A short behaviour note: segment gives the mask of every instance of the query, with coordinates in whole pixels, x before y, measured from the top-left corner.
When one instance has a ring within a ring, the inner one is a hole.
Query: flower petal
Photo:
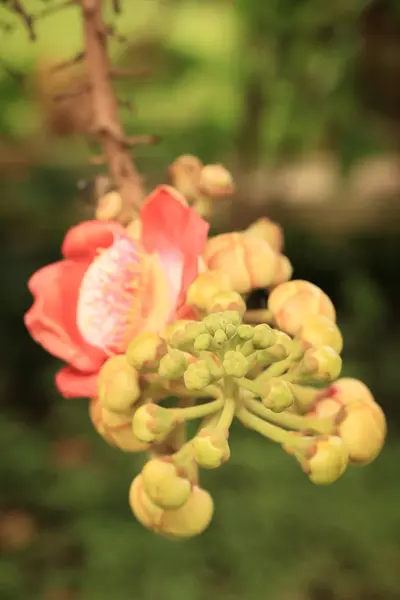
[[[62,253],[64,257],[69,259],[91,261],[98,255],[100,249],[108,248],[113,243],[115,236],[124,234],[124,228],[116,222],[91,220],[81,223],[76,226],[71,228],[66,235],[62,247]]]
[[[166,270],[171,286],[171,291],[178,304],[182,301],[187,288],[196,276],[198,269],[198,258],[204,252],[209,226],[194,210],[188,207],[180,194],[168,186],[159,186],[147,199],[141,210],[142,232],[142,240],[145,250],[149,253],[158,253]]]
[[[66,367],[57,372],[56,377],[55,376],[56,385],[60,393],[66,398],[86,398],[95,396],[97,392],[97,385],[98,373],[87,374],[83,374],[79,371],[70,367]]]
[[[79,331],[86,342],[91,345],[101,349],[108,354],[119,353],[124,351],[133,332],[140,326],[142,318],[142,306],[146,303],[147,299],[142,288],[143,263],[141,249],[125,232],[123,236],[118,236],[111,247],[103,251],[89,266],[82,279],[77,304],[77,323]]]
[[[33,339],[53,355],[70,364],[81,371],[90,372],[97,369],[104,359],[104,354],[86,344],[77,331],[75,322],[77,289],[83,273],[87,266],[82,264],[76,264],[70,261],[61,261],[47,266],[36,272],[29,280],[28,286],[34,298],[34,303],[24,317],[25,324]]]

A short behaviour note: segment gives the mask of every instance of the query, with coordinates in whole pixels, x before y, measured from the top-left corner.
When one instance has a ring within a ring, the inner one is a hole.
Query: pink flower
[[[32,338],[53,355],[68,364],[56,374],[56,385],[65,398],[96,396],[97,373],[108,356],[124,352],[131,338],[140,331],[159,331],[177,317],[191,313],[185,305],[186,290],[196,277],[200,258],[204,251],[209,225],[187,206],[179,194],[167,186],[159,186],[147,199],[141,210],[138,239],[129,235],[126,229],[114,222],[86,221],[70,229],[65,238],[62,247],[63,259],[36,272],[27,283],[35,301],[24,319]]]

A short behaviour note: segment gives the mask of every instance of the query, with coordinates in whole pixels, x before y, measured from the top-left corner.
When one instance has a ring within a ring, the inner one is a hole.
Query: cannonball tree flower
[[[204,252],[209,226],[193,209],[189,208],[181,194],[167,186],[158,186],[145,202],[140,213],[140,236],[134,238],[127,229],[112,221],[86,221],[69,230],[62,245],[62,259],[39,270],[30,279],[28,285],[35,301],[24,319],[31,336],[51,354],[68,364],[56,374],[56,384],[62,395],[68,398],[96,396],[98,373],[104,362],[111,356],[124,353],[130,340],[141,331],[160,331],[185,312],[186,291],[197,275],[201,257]]]

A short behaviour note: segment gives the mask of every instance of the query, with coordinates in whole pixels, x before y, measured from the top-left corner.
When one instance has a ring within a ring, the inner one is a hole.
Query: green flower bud
[[[334,482],[342,476],[346,469],[348,464],[348,452],[341,438],[334,436],[326,437],[322,436],[317,439],[314,448],[309,454],[306,461],[302,461],[303,468],[312,482],[317,485],[328,485]]]
[[[212,377],[213,381],[216,381],[222,378],[225,374],[222,361],[212,352],[203,352],[200,354],[200,358],[205,361],[210,372]]]
[[[234,310],[227,310],[220,312],[214,312],[211,314],[206,316],[203,321],[207,329],[211,334],[215,334],[218,330],[222,329],[225,333],[229,332],[231,334],[236,333],[237,327],[241,324],[242,320],[241,316],[239,312]]]
[[[204,468],[211,469],[218,468],[230,458],[230,451],[226,434],[218,429],[211,430],[209,429],[202,429],[193,440],[192,443],[196,460],[199,465]]]
[[[167,343],[158,335],[151,332],[142,332],[135,337],[130,343],[127,350],[126,355],[129,363],[138,370],[147,371],[153,371],[157,369],[161,358],[162,358],[167,351]]]
[[[138,408],[134,414],[132,422],[133,433],[140,442],[151,443],[158,441],[162,441],[172,430],[176,423],[173,415],[170,410],[167,409],[158,405],[149,403]]]
[[[287,356],[292,353],[293,349],[293,340],[289,335],[282,331],[278,330],[274,330],[275,336],[276,336],[275,343],[276,344],[284,347],[286,351],[287,355]]]
[[[258,324],[254,329],[252,340],[253,344],[255,348],[264,349],[268,348],[273,345],[276,341],[276,335],[273,329],[266,324]]]
[[[221,329],[219,329],[214,333],[214,337],[213,338],[214,344],[217,348],[221,348],[228,340],[228,337],[225,332]]]
[[[226,374],[232,376],[240,378],[246,375],[250,367],[249,363],[247,359],[241,352],[235,351],[229,351],[224,355],[223,366]]]
[[[129,363],[125,355],[120,355],[109,358],[101,369],[98,378],[98,397],[101,404],[104,408],[113,412],[124,412],[131,408],[140,396],[139,378],[136,370]]]
[[[188,366],[189,362],[187,357],[185,353],[179,350],[171,349],[161,360],[159,366],[158,373],[161,378],[170,379],[177,379],[183,376],[184,373]]]
[[[254,335],[254,328],[250,325],[245,324],[241,324],[237,329],[237,334],[240,339],[244,341],[247,341],[252,339]]]
[[[338,353],[329,346],[322,346],[318,348],[311,348],[306,351],[300,366],[305,373],[311,375],[314,381],[319,382],[326,382],[335,380],[340,374],[342,366],[342,360]]]
[[[172,509],[181,507],[187,502],[191,493],[192,486],[190,481],[185,477],[179,474],[175,465],[167,459],[154,459],[149,461],[144,467],[142,471],[142,482],[144,490],[152,501],[158,506],[165,509]]]
[[[277,378],[272,378],[267,381],[262,390],[262,403],[269,409],[277,413],[282,412],[293,404],[294,397],[291,389],[288,383],[284,380]]]
[[[208,386],[212,381],[212,375],[206,361],[202,359],[189,365],[189,366],[184,374],[184,381],[185,385],[188,390],[201,390]]]
[[[196,339],[201,336],[205,333],[207,333],[207,330],[203,322],[195,322],[189,321],[184,327],[180,327],[176,329],[176,331],[169,335],[168,342],[171,347],[179,349],[188,350],[192,347]]]
[[[204,351],[209,349],[212,345],[213,341],[213,337],[208,333],[203,333],[197,338],[196,339],[194,343],[194,349],[197,351]]]
[[[224,330],[228,338],[228,339],[232,339],[235,335],[237,331],[237,327],[232,323],[228,323],[225,327]]]

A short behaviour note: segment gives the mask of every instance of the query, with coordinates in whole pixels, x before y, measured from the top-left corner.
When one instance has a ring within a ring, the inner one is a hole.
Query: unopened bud
[[[183,333],[186,327],[191,321],[189,320],[178,320],[169,325],[166,329],[164,333],[164,337],[168,345],[172,345],[171,342],[174,337],[179,335]]]
[[[232,175],[223,165],[217,164],[211,164],[203,167],[201,171],[200,178],[199,188],[201,192],[213,198],[223,197],[232,195],[235,189],[234,182]]]
[[[327,346],[320,346],[322,347],[308,349],[305,353],[302,361],[301,366],[305,373],[309,373],[314,381],[321,382],[332,381],[336,379],[340,374],[342,366],[342,359],[333,349]]]
[[[228,340],[228,336],[226,334],[222,329],[218,329],[214,334],[213,340],[214,344],[217,348],[221,348]]]
[[[221,431],[217,429],[212,430],[208,429],[202,429],[193,440],[192,443],[197,463],[203,468],[212,469],[219,467],[230,458],[230,451],[226,435]]]
[[[184,375],[184,381],[185,385],[188,390],[201,390],[208,386],[212,381],[212,375],[206,361],[204,360],[199,360],[189,365]]]
[[[176,424],[173,414],[166,408],[153,404],[149,403],[138,408],[134,414],[132,422],[132,427],[134,435],[142,442],[151,443],[163,440],[172,430]]]
[[[304,322],[299,333],[299,338],[307,342],[315,347],[328,346],[334,349],[338,353],[342,352],[343,344],[343,337],[337,325],[333,321],[322,315],[310,315]]]
[[[313,449],[309,454],[307,461],[303,463],[303,467],[309,478],[315,485],[328,485],[334,482],[342,476],[346,469],[348,464],[348,452],[341,438],[336,436],[330,436],[328,437],[322,436],[316,439],[315,445]]]
[[[210,270],[198,275],[197,277],[188,289],[187,293],[186,300],[189,305],[194,305],[205,311],[212,297],[221,292],[231,291],[231,286],[229,277],[223,272],[215,270]]]
[[[273,279],[271,283],[271,287],[277,286],[290,280],[293,274],[293,267],[291,262],[287,256],[283,255],[279,255],[277,259],[276,268]]]
[[[232,350],[225,353],[223,362],[223,366],[226,373],[228,375],[239,378],[246,376],[247,373],[250,367],[249,361],[247,359],[241,352]]]
[[[277,378],[272,378],[267,381],[262,390],[262,402],[267,408],[277,413],[282,412],[293,404],[294,397],[289,384],[285,380]]]
[[[192,538],[204,532],[210,524],[214,510],[213,501],[209,493],[198,486],[194,486],[188,500],[182,507],[172,510],[165,510],[157,532],[171,540],[183,540]]]
[[[164,355],[160,361],[159,366],[158,373],[161,378],[170,379],[176,379],[182,377],[184,373],[187,368],[189,363],[187,355],[183,352],[175,349],[171,349]]]
[[[125,452],[142,452],[148,448],[147,444],[142,442],[133,434],[132,427],[132,410],[125,413],[119,412],[113,412],[104,408],[97,398],[90,400],[89,410],[90,418],[95,429],[106,442],[112,446],[116,447]]]
[[[243,324],[237,328],[237,334],[240,339],[244,341],[246,341],[251,340],[254,334],[254,329],[251,325]]]
[[[297,335],[306,319],[312,315],[323,315],[335,323],[336,317],[335,308],[327,295],[319,288],[315,285],[309,282],[301,280],[292,280],[277,286],[270,294],[268,300],[268,308],[279,328],[291,335]]]
[[[212,345],[213,341],[213,337],[208,333],[203,333],[197,338],[196,339],[194,343],[194,349],[197,351],[204,351],[209,349]]]
[[[263,217],[256,221],[245,230],[245,235],[249,235],[259,237],[268,243],[275,252],[280,253],[283,248],[283,232],[280,226],[267,218]]]
[[[181,476],[173,463],[165,459],[152,459],[144,467],[142,471],[142,481],[144,490],[152,501],[158,506],[165,509],[178,508],[185,504],[188,500],[191,492],[192,486],[190,482],[185,476]]]
[[[255,348],[262,349],[268,348],[273,345],[277,341],[277,337],[273,329],[269,325],[265,324],[260,324],[254,327],[253,332],[252,342]]]
[[[224,368],[222,362],[218,356],[211,352],[203,352],[200,354],[200,358],[205,361],[212,377],[212,381],[216,381],[222,378],[225,374]]]
[[[225,334],[227,339],[232,336],[232,334],[236,333],[237,327],[241,324],[242,320],[241,316],[239,312],[234,310],[225,310],[221,312],[214,312],[203,319],[203,322],[210,334],[214,334],[218,331],[222,330]]]
[[[167,346],[165,341],[157,334],[150,332],[142,332],[135,337],[129,344],[126,355],[130,364],[139,370],[146,371],[153,371],[157,369],[161,358],[162,358],[167,351]]]
[[[126,411],[133,406],[140,396],[140,391],[138,373],[129,363],[125,355],[120,355],[109,358],[101,369],[98,378],[98,394],[99,400],[103,406],[109,410],[117,412],[122,412]]]
[[[382,449],[385,439],[387,430],[385,416],[378,404],[365,402],[356,401],[347,406],[345,417],[338,427],[338,433],[343,441],[349,453],[350,460],[352,464],[361,466],[369,464],[378,456]]]
[[[207,312],[212,313],[228,311],[233,311],[237,312],[241,315],[245,314],[246,308],[245,302],[240,294],[232,291],[233,292],[221,292],[216,294],[207,302],[207,306],[206,308]]]

